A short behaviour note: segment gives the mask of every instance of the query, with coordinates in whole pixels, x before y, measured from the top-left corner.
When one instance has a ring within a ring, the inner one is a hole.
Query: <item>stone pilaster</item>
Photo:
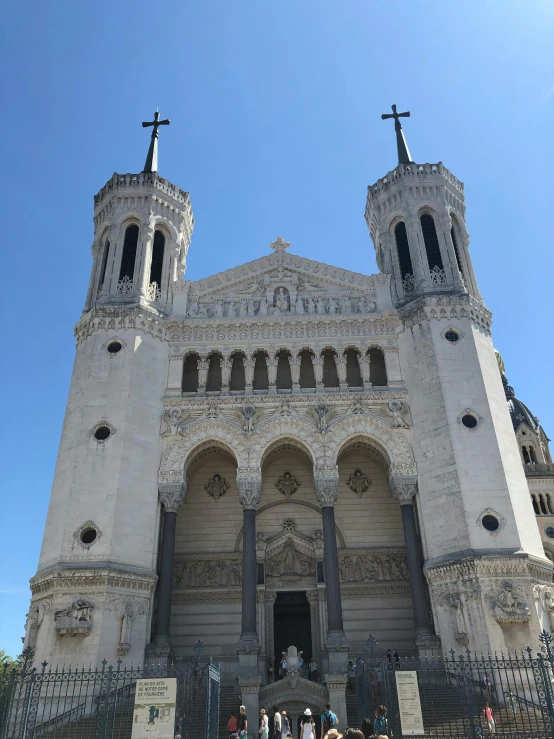
[[[245,707],[248,720],[248,725],[247,734],[249,739],[259,739],[258,729],[259,709],[259,694],[261,682],[261,676],[241,677],[239,679],[239,684],[241,691],[243,704]],[[266,707],[266,711],[270,710]]]
[[[337,674],[333,673],[325,674],[325,681],[329,695],[329,702],[333,711],[337,716],[339,723],[339,729],[348,726],[346,702],[345,694],[347,682],[347,675],[341,672]]]

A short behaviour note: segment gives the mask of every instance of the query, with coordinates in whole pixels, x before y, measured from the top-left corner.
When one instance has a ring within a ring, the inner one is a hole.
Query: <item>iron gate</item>
[[[40,669],[33,668],[33,652],[27,648],[22,655],[19,670],[0,672],[0,739],[124,739],[131,739],[134,701],[137,680],[145,678],[177,678],[177,693],[175,735],[181,739],[218,739],[220,675],[219,664],[202,658],[203,644],[199,641],[195,647],[196,658],[190,662],[178,658],[166,665],[124,666],[120,659],[114,667],[104,662],[97,668],[55,668],[43,663]]]
[[[445,657],[434,659],[401,658],[397,661],[375,659],[370,655],[359,659],[356,666],[356,685],[359,722],[364,718],[373,720],[375,711],[379,705],[387,706],[388,736],[402,736],[396,677],[398,671],[414,671],[417,676],[425,735],[445,739],[478,739],[488,736],[489,729],[484,712],[485,704],[489,703],[494,717],[496,734],[514,739],[552,739],[554,735],[554,654],[551,635],[544,631],[540,637],[543,653],[535,653],[529,648],[522,653],[494,656],[475,655],[468,650],[462,655],[456,655],[453,650]]]

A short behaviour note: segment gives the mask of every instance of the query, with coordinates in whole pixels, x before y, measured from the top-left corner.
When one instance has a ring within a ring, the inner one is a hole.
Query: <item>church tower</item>
[[[418,475],[417,507],[424,549],[425,567],[437,632],[448,649],[456,643],[480,650],[518,648],[535,642],[538,631],[533,604],[533,582],[551,579],[550,565],[545,559],[491,338],[491,315],[481,299],[469,252],[469,237],[465,222],[464,186],[441,162],[418,164],[412,160],[399,119],[410,113],[398,113],[393,105],[393,113],[381,117],[394,118],[399,161],[397,167],[368,188],[365,218],[375,247],[380,271],[391,276],[391,296],[400,320],[398,346],[403,378],[407,387],[413,424],[413,443]]]
[[[159,523],[157,471],[160,457],[160,419],[163,409],[161,400],[168,382],[169,349],[160,326],[171,310],[174,283],[183,277],[194,222],[189,195],[157,173],[158,126],[169,124],[156,114],[153,122],[142,124],[153,128],[149,152],[142,172],[135,174],[114,174],[94,198],[94,221],[93,264],[82,318],[76,326],[76,355],[38,571],[30,583],[33,595],[27,628],[26,645],[35,647],[37,661],[83,664],[105,658],[114,663],[119,655],[129,662],[142,663],[150,633],[152,596],[155,587]]]

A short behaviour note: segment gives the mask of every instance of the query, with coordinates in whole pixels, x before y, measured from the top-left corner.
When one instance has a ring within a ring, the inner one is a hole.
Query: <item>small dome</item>
[[[538,432],[540,426],[537,417],[534,416],[523,402],[512,396],[513,397],[508,397],[508,406],[514,430],[517,431],[521,423],[527,424],[533,432]]]

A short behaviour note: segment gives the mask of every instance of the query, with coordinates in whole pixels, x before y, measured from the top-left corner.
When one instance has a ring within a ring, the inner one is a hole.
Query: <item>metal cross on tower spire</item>
[[[407,144],[403,131],[402,126],[399,119],[402,117],[410,117],[410,112],[397,113],[397,105],[391,105],[393,114],[382,114],[381,117],[383,120],[393,118],[395,121],[395,129],[396,135],[399,164],[408,164],[412,162],[411,156]]]
[[[159,120],[159,112],[156,110],[153,121],[149,122],[142,122],[142,128],[153,126],[150,144],[143,171],[146,172],[157,172],[158,160],[158,129],[160,125],[170,125],[170,119]]]

